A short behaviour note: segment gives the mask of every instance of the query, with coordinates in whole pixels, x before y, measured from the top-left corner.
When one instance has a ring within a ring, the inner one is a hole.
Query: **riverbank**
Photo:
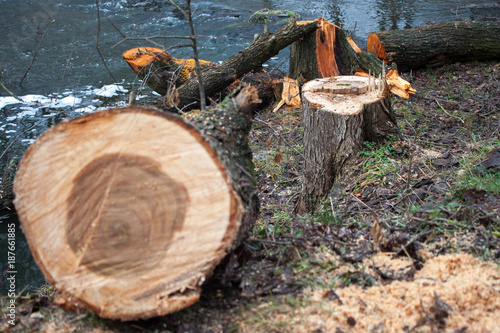
[[[10,332],[333,332],[389,331],[393,328],[427,332],[437,329],[452,332],[466,327],[468,332],[482,332],[489,323],[500,315],[500,272],[500,117],[500,63],[466,63],[418,71],[404,77],[417,89],[417,94],[406,101],[394,96],[392,102],[405,141],[394,139],[379,144],[369,143],[318,212],[311,216],[298,216],[293,213],[300,189],[302,138],[301,110],[282,108],[276,113],[265,110],[257,114],[250,139],[257,171],[262,209],[258,222],[247,244],[242,264],[224,286],[215,278],[207,284],[199,302],[186,309],[165,317],[127,323],[100,319],[91,313],[65,311],[57,306],[57,294],[49,287],[42,287],[36,294],[22,295],[15,300],[18,313],[16,326],[9,326],[6,309],[7,297],[1,298],[2,312],[0,330]],[[381,252],[373,252],[373,227],[380,224],[382,232],[376,232]],[[454,297],[454,294],[472,295],[473,299]],[[445,274],[454,271],[454,277]]]

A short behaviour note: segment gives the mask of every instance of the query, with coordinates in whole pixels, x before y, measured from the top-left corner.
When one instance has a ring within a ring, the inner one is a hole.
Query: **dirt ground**
[[[47,285],[36,294],[24,295],[18,298],[19,322],[14,328],[8,325],[4,307],[0,331],[19,332],[500,332],[500,63],[463,63],[404,74],[418,93],[407,100],[393,96],[392,104],[404,140],[394,137],[379,143],[367,143],[357,159],[349,167],[330,195],[313,215],[300,216],[293,213],[299,195],[302,160],[302,122],[300,109],[281,108],[276,114],[264,109],[257,114],[250,138],[259,185],[261,205],[260,217],[240,256],[242,264],[223,286],[217,274],[206,283],[200,302],[175,314],[153,319],[126,323],[101,319],[90,313],[66,312],[53,303],[55,292]]]

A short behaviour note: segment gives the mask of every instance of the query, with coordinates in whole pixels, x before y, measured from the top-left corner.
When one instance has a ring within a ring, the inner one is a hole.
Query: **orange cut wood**
[[[409,94],[415,94],[417,90],[413,88],[410,83],[403,79],[398,73],[396,69],[390,69],[386,75],[386,81],[391,91],[401,97],[405,98],[409,98]]]
[[[352,48],[356,53],[361,53],[362,51],[354,41],[355,40],[351,40],[353,39],[349,37],[346,37],[348,42]]]
[[[172,56],[164,50],[159,48],[145,47],[140,47],[125,51],[123,54],[123,58],[138,75],[141,79],[145,79],[147,84],[155,91],[162,95],[167,94],[172,89],[181,85],[187,81],[191,75],[195,75],[195,59],[180,59]],[[218,65],[204,60],[199,60],[201,69],[205,69]]]
[[[417,90],[413,88],[410,83],[402,78],[395,69],[389,69],[386,75],[385,79],[388,87],[391,93],[395,94],[403,98],[409,98],[410,94],[415,94]],[[369,74],[365,72],[357,72],[353,75],[363,77],[369,77]]]
[[[139,73],[143,67],[148,65],[155,61],[162,61],[166,63],[170,62],[170,55],[164,50],[159,48],[147,47],[138,47],[124,52],[123,57],[125,60],[136,73]]]
[[[281,93],[281,100],[272,111],[275,112],[281,108],[284,104],[286,104],[292,107],[301,107],[300,89],[297,80],[292,79],[285,77],[279,82],[282,86]]]
[[[318,21],[320,27],[315,34],[310,33],[303,40],[297,41],[291,45],[289,66],[290,70],[289,77],[297,80],[301,85],[313,79],[341,75],[359,75],[354,73],[361,71],[375,73],[377,77],[388,71],[390,67],[383,63],[373,54],[369,52],[363,52],[352,39],[348,37],[342,29],[319,17]]]
[[[372,53],[380,59],[385,61],[387,64],[387,57],[385,49],[383,45],[382,45],[378,36],[376,33],[370,33],[368,37],[367,44],[367,51]]]
[[[340,29],[339,27],[319,17],[318,21],[320,26],[316,31],[316,53],[318,68],[322,76],[323,77],[336,76],[340,75],[340,73],[336,61],[335,56],[336,34],[336,29]]]

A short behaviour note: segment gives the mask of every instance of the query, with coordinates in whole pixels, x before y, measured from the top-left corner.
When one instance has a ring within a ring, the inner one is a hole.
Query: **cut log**
[[[361,149],[363,140],[375,141],[377,138],[396,133],[396,127],[387,97],[387,91],[383,80],[353,76],[338,76],[310,81],[303,86],[302,93],[304,133],[304,162],[301,197],[297,207],[299,213],[311,212],[315,210],[322,199],[326,197],[350,160]]]
[[[102,111],[56,125],[43,134],[26,152],[20,164],[14,187],[16,208],[34,258],[47,279],[61,294],[62,303],[67,307],[83,307],[94,311],[102,317],[127,320],[163,315],[189,306],[199,299],[201,286],[224,257],[239,244],[256,219],[258,206],[251,154],[247,141],[253,105],[259,101],[253,89],[245,88],[239,95],[230,98],[223,106],[199,115],[193,126],[179,117],[150,109],[133,107]],[[202,124],[203,130],[195,125]]]
[[[471,61],[500,60],[500,22],[481,22],[453,21],[451,22],[444,22],[418,28],[402,30],[395,30],[374,32],[369,35],[367,43],[367,51],[371,52],[381,59],[396,64],[399,71],[406,71],[426,67],[433,67],[460,61]]]
[[[315,32],[307,34],[304,38],[293,43],[290,48],[289,74],[290,78],[298,80],[301,84],[314,79],[342,75],[352,75],[360,71],[373,74],[378,77],[384,72],[389,73],[391,68],[385,64],[370,52],[362,52],[351,39],[347,37],[343,29],[321,18],[317,20],[320,27]],[[395,90],[390,92],[396,93],[401,96],[408,98],[408,93],[413,93],[414,90],[406,91],[402,94]],[[309,23],[306,20],[302,24]],[[406,86],[412,87],[409,83]]]

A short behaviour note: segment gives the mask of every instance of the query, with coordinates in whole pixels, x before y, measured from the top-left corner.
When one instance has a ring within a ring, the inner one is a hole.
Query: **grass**
[[[457,195],[468,189],[473,189],[486,191],[498,194],[500,194],[500,174],[499,170],[494,171],[490,171],[484,168],[480,163],[485,159],[488,152],[500,147],[500,139],[497,139],[485,144],[481,144],[479,149],[464,157],[461,163],[461,168],[456,174],[455,180],[456,182],[456,186],[454,191],[456,196]]]

